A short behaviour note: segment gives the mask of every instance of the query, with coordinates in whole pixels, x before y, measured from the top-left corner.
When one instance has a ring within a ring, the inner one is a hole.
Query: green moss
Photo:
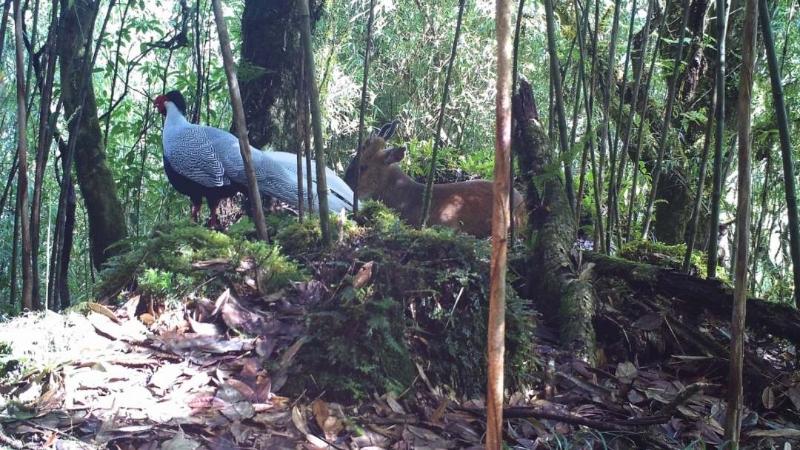
[[[96,289],[101,296],[111,295],[134,283],[143,293],[178,298],[201,286],[210,292],[218,290],[222,281],[207,283],[216,277],[212,273],[192,267],[198,262],[218,260],[225,261],[234,268],[244,260],[252,260],[262,273],[267,275],[264,286],[269,289],[279,289],[293,280],[301,280],[305,277],[297,266],[281,254],[278,247],[267,243],[249,240],[250,230],[246,224],[235,229],[228,235],[188,223],[183,222],[160,225],[148,238],[130,239],[124,243],[130,250],[111,259],[100,275],[100,281]],[[230,271],[226,274],[230,277],[237,276],[235,272]]]
[[[366,397],[374,392],[393,391],[399,393],[411,387],[418,374],[417,364],[435,386],[445,386],[462,395],[475,395],[484,391],[485,381],[486,326],[488,317],[489,244],[444,228],[412,229],[400,223],[394,215],[378,204],[365,203],[360,220],[375,228],[366,228],[353,245],[341,247],[334,257],[337,263],[328,278],[338,281],[338,288],[331,299],[306,318],[311,339],[296,356],[298,362],[289,378],[288,391],[300,392],[314,385],[319,392],[347,399]],[[528,305],[509,288],[507,302],[507,372],[514,387],[529,382],[535,363],[532,347],[532,319]],[[372,277],[360,288],[353,287],[354,274],[368,262],[372,263]]]
[[[670,245],[652,241],[636,240],[638,241],[632,241],[624,245],[619,252],[619,256],[629,260],[648,263],[679,270],[681,270],[686,251],[686,244]],[[697,250],[693,250],[690,260],[690,268],[692,273],[703,278],[707,278],[706,253]]]

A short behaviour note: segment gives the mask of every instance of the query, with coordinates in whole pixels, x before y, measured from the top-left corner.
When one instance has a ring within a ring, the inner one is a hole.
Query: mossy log
[[[566,198],[566,193],[559,169],[559,158],[555,156],[539,121],[535,103],[530,84],[523,80],[513,100],[515,127],[513,134],[513,146],[525,185],[529,228],[527,237],[533,245],[526,266],[528,270],[526,276],[529,286],[536,295],[540,310],[548,316],[557,318],[561,343],[592,364],[595,360],[595,334],[592,322],[597,302],[591,283],[580,275],[580,267],[574,260],[572,251],[576,233],[574,216]]]
[[[674,270],[602,255],[595,253],[587,253],[584,258],[595,263],[594,270],[595,276],[616,277],[625,280],[632,287],[641,292],[650,292],[679,299],[683,302],[681,310],[687,314],[704,312],[712,314],[724,320],[730,320],[731,314],[733,287],[715,279],[702,279]],[[751,329],[789,340],[796,345],[800,345],[800,311],[788,305],[775,303],[749,297],[747,304],[748,312],[745,323]]]

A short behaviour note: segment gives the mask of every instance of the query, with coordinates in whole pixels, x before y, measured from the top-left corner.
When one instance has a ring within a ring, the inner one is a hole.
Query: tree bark
[[[725,437],[733,449],[738,449],[741,427],[743,394],[742,389],[742,364],[744,352],[744,336],[747,294],[747,279],[751,213],[750,209],[751,187],[751,105],[756,46],[756,27],[758,14],[757,0],[747,0],[745,7],[745,19],[743,31],[743,51],[742,58],[743,64],[740,74],[739,96],[737,106],[739,151],[738,152],[738,190],[736,224],[736,233],[737,249],[735,271],[735,284],[731,325],[731,341],[730,374],[728,386],[728,401],[726,419]]]
[[[24,49],[22,33],[22,24],[23,18],[21,0],[14,0],[15,31],[16,76],[17,98],[17,132],[18,186],[17,190],[20,219],[20,223],[22,250],[22,260],[21,264],[23,277],[22,294],[22,305],[24,309],[29,310],[40,309],[39,301],[33,297],[32,243],[30,229],[27,194],[28,194],[27,131],[26,92]]]
[[[245,0],[241,24],[242,36],[241,59],[238,71],[241,85],[241,92],[250,143],[259,149],[269,145],[290,151],[300,147],[292,131],[296,118],[295,94],[302,56],[301,23],[296,15],[294,2],[282,0]]]
[[[556,318],[560,326],[560,339],[563,345],[572,350],[580,357],[593,363],[595,356],[595,336],[592,322],[596,303],[591,284],[582,277],[580,263],[574,260],[572,250],[576,230],[575,219],[567,203],[562,178],[548,174],[548,169],[557,159],[554,155],[536,115],[532,91],[528,83],[523,82],[514,99],[514,114],[516,126],[514,134],[516,152],[521,168],[528,168],[520,173],[526,186],[526,205],[529,213],[528,224],[530,233],[536,233],[535,245],[525,266],[532,268],[526,275],[530,289],[540,295],[543,314]],[[545,181],[533,181],[539,178]]]
[[[215,20],[217,28],[230,97],[233,109],[235,127],[248,184],[248,193],[258,238],[265,241],[269,239],[264,217],[260,193],[252,161],[250,145],[248,139],[247,126],[231,49],[229,36],[221,6],[220,0],[212,0]]]
[[[119,248],[108,248],[128,235],[122,206],[119,200],[114,179],[107,162],[97,112],[97,105],[90,71],[83,71],[84,66],[93,59],[87,53],[91,46],[86,44],[94,41],[94,37],[86,32],[97,17],[99,2],[88,0],[61,0],[61,21],[57,50],[60,63],[61,97],[63,101],[65,116],[70,118],[70,141],[75,143],[75,165],[77,179],[88,215],[91,253],[94,266],[99,269],[108,258],[119,252]]]
[[[505,348],[505,297],[507,262],[507,233],[510,221],[509,208],[509,186],[511,131],[512,49],[511,0],[498,0],[496,4],[495,19],[497,45],[496,62],[497,72],[495,110],[495,159],[492,216],[492,249],[490,267],[490,296],[487,345],[488,374],[487,389],[487,424],[486,449],[499,450],[503,447],[502,423],[503,419],[504,356]],[[455,41],[451,63],[455,53]],[[461,0],[461,10],[465,1]]]

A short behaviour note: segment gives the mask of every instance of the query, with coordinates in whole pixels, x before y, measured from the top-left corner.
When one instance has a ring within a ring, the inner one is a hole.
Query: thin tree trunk
[[[37,302],[41,302],[40,289],[39,264],[40,230],[42,191],[45,170],[52,141],[51,121],[50,112],[56,63],[55,42],[57,35],[57,8],[53,7],[50,26],[47,41],[47,51],[44,65],[46,72],[41,89],[36,163],[33,196],[31,206],[31,218],[30,222],[31,230],[33,278],[33,295]]]
[[[621,126],[623,119],[623,108],[627,86],[627,76],[630,63],[633,38],[633,33],[636,13],[638,4],[637,0],[634,0],[631,10],[625,56],[621,88],[620,93],[619,108],[613,141],[612,153],[620,155],[620,161],[625,153],[619,154],[619,141]],[[645,44],[646,44],[648,36],[646,34],[649,30],[650,8],[651,0],[648,0],[648,10],[646,18],[645,32]],[[618,180],[614,188],[614,196],[616,196],[616,190],[619,183],[619,176],[614,176]],[[631,115],[635,108],[635,103],[631,103]],[[610,170],[614,170],[613,165]],[[644,44],[643,49],[646,47]]]
[[[601,251],[605,248],[603,240],[605,234],[603,230],[604,229],[602,216],[602,168],[598,166],[595,150],[599,145],[595,142],[596,134],[592,124],[594,103],[598,74],[598,42],[597,29],[600,23],[599,6],[599,0],[595,0],[594,16],[595,28],[594,32],[590,31],[592,36],[591,45],[592,53],[590,83],[590,88],[586,96],[587,102],[587,125],[586,132],[589,137],[589,151],[590,169],[592,173],[594,195],[595,213],[596,217],[594,221],[594,249]]]
[[[202,32],[201,17],[201,0],[195,0],[195,7],[193,25],[194,29],[193,31],[194,37],[193,41],[196,67],[196,77],[194,103],[192,110],[192,120],[194,124],[199,122],[202,101],[204,73],[203,66],[203,52],[201,46],[201,36]]]
[[[441,143],[441,132],[447,104],[452,72],[456,56],[466,0],[459,0],[459,7],[456,25],[453,42],[447,68],[446,74],[434,138],[434,143],[423,198],[422,218],[420,223],[421,227],[426,226],[429,217],[433,184],[438,153]],[[510,79],[508,89],[511,90]]]
[[[322,128],[322,120],[319,101],[319,94],[316,84],[314,58],[311,37],[311,24],[308,0],[298,0],[298,5],[301,24],[301,37],[305,60],[307,90],[310,94],[310,104],[316,161],[317,191],[322,242],[326,246],[331,243],[331,234],[329,220],[329,210],[327,194],[326,171],[326,157],[323,143]]]
[[[615,209],[613,191],[616,161],[616,156],[613,150],[613,146],[609,147],[608,145],[610,137],[609,127],[610,117],[610,102],[614,87],[616,86],[615,79],[616,46],[619,27],[620,5],[621,1],[615,2],[609,48],[608,67],[606,77],[602,111],[603,117],[601,125],[600,154],[601,172],[604,166],[604,159],[607,149],[609,154],[609,191],[607,201],[607,220],[605,230],[606,234],[604,240],[605,246],[604,250],[606,254],[611,254],[611,246],[614,211]]]
[[[745,6],[745,15],[743,29],[742,64],[738,94],[737,108],[739,145],[738,158],[738,190],[736,224],[737,253],[736,257],[733,308],[731,323],[731,332],[730,374],[728,385],[728,401],[726,418],[725,437],[733,449],[738,449],[741,427],[743,393],[742,388],[742,370],[744,347],[744,339],[747,293],[747,279],[751,210],[751,106],[754,66],[755,62],[758,9],[757,0],[747,0]]]
[[[652,176],[652,183],[651,190],[645,210],[644,222],[642,235],[645,240],[649,232],[652,216],[652,212],[656,197],[662,169],[663,162],[666,154],[666,146],[672,120],[672,114],[678,83],[680,76],[680,69],[683,58],[683,41],[686,33],[686,29],[691,9],[688,0],[684,5],[684,14],[681,25],[681,29],[679,33],[677,53],[675,58],[672,76],[667,95],[666,106],[659,143],[659,148],[655,165]]]
[[[126,2],[120,24],[120,28],[117,37],[116,47],[114,60],[114,64],[111,81],[111,88],[109,98],[109,108],[105,115],[105,120],[103,136],[103,144],[106,149],[108,145],[108,136],[109,134],[112,109],[114,105],[114,100],[120,59],[120,55],[123,33],[121,31],[125,29],[127,16],[130,6],[134,1],[130,0]]]
[[[27,189],[28,191],[27,134],[26,88],[24,62],[24,46],[22,34],[22,15],[21,0],[15,0],[14,8],[15,22],[16,83],[17,89],[17,149],[19,165],[18,172],[18,197],[20,220],[20,231],[22,247],[22,260],[21,264],[23,277],[22,294],[22,304],[24,309],[30,310],[39,309],[41,304],[33,296],[32,244],[28,211]]]
[[[622,73],[622,84],[619,96],[619,109],[612,143],[611,152],[613,159],[619,158],[619,170],[612,164],[609,168],[614,183],[609,182],[608,189],[608,203],[613,206],[613,210],[609,210],[608,236],[610,241],[612,234],[611,229],[616,230],[617,244],[623,244],[619,227],[619,191],[622,185],[622,178],[627,158],[627,148],[623,148],[622,152],[619,151],[619,139],[620,131],[623,127],[622,123],[625,100],[625,92],[628,88],[628,69],[631,58],[631,49],[633,42],[633,28],[638,2],[634,0],[631,10],[631,16],[628,22],[628,43],[625,49],[625,61]],[[650,9],[651,1],[647,0],[647,15],[645,19],[645,33],[642,54],[643,58],[649,36],[650,26]],[[632,102],[630,110],[631,117],[636,113],[636,102]]]
[[[307,115],[303,106],[305,99],[303,87],[305,82],[303,74],[305,70],[304,65],[304,61],[300,60],[299,71],[297,79],[296,102],[296,106],[297,112],[295,126],[297,147],[296,160],[297,167],[298,211],[298,221],[302,223],[304,219],[304,191],[303,184],[304,180],[303,173],[303,147],[306,137],[304,123],[306,119]],[[309,205],[312,203],[309,198]]]
[[[789,130],[789,126],[781,81],[781,77],[775,52],[774,40],[769,19],[767,5],[764,0],[759,0],[760,9],[762,34],[764,38],[768,61],[774,106],[778,125],[784,173],[785,191],[788,213],[790,249],[793,270],[795,304],[800,309],[800,225],[798,215],[794,166]]]
[[[588,102],[587,95],[585,67],[585,43],[584,38],[588,23],[589,11],[588,6],[585,8],[581,19],[578,3],[574,2],[574,7],[576,22],[580,24],[576,34],[579,49],[578,74],[576,78],[576,98],[573,113],[573,125],[571,139],[571,147],[575,145],[575,137],[577,128],[578,114],[580,110],[581,97],[579,93],[583,92],[585,101],[587,114],[591,109]],[[579,179],[579,183],[575,206],[575,223],[579,225],[585,187],[585,179],[588,155],[590,144],[584,144],[582,152]],[[590,120],[587,115],[587,129],[586,133],[591,140],[590,125]]]
[[[571,164],[573,159],[569,156],[570,152],[567,129],[563,96],[563,88],[559,61],[557,51],[557,44],[555,34],[555,20],[552,0],[545,0],[545,7],[547,30],[548,51],[550,62],[550,74],[553,86],[556,114],[558,122],[558,133],[560,148],[560,156],[563,161],[566,193],[568,202],[573,212],[575,208],[575,197]]]
[[[230,39],[221,6],[220,0],[212,0],[214,15],[218,33],[225,72],[234,115],[234,120],[241,154],[248,183],[248,194],[251,202],[254,221],[258,238],[264,241],[269,239],[264,217],[260,193],[252,161],[244,112],[230,43]]]
[[[2,15],[0,19],[0,61],[3,61],[2,57],[4,48],[5,38],[7,28],[8,18],[11,6],[13,0],[5,0]]]
[[[623,142],[618,172],[616,177],[617,181],[615,189],[615,196],[618,195],[624,175],[625,165],[627,161],[627,157],[638,104],[638,100],[643,78],[646,61],[646,54],[651,32],[652,12],[654,0],[648,0],[648,7],[643,32],[643,41],[641,47],[641,54],[638,69],[633,70],[636,73],[633,91],[629,119],[626,125],[622,125],[621,118],[618,127],[624,128]],[[627,222],[625,232],[626,236],[630,236],[629,232],[630,222]],[[643,103],[642,116],[646,110],[647,100]],[[634,174],[638,171],[638,160],[636,164],[633,168]],[[629,214],[632,204],[629,204]]]
[[[12,233],[12,248],[10,274],[10,289],[9,304],[16,307],[17,303],[17,293],[18,289],[17,276],[19,247],[18,249],[19,224],[21,215],[22,216],[19,199],[17,190],[15,190],[14,226]]]
[[[717,67],[715,73],[715,91],[716,95],[715,120],[716,118],[714,161],[713,166],[712,189],[709,225],[709,239],[707,249],[707,278],[715,278],[718,258],[719,232],[719,220],[723,175],[723,155],[725,116],[725,100],[726,48],[725,41],[727,30],[727,23],[728,11],[725,0],[716,0],[717,52]]]
[[[301,112],[303,119],[303,144],[305,156],[306,170],[306,193],[308,200],[308,208],[309,214],[314,213],[313,196],[313,182],[311,158],[311,146],[310,111],[310,99],[308,93],[309,84],[307,80],[307,70],[304,70],[302,78],[303,82],[301,92],[303,99],[303,108]]]
[[[70,306],[71,302],[71,297],[69,289],[69,268],[71,261],[76,215],[76,208],[77,204],[73,178],[71,174],[65,174],[64,183],[65,183],[64,192],[66,200],[65,205],[63,239],[63,247],[57,256],[59,259],[58,267],[59,273],[56,274],[55,283],[54,287],[58,294],[58,304],[52,305],[53,309],[62,310]],[[91,263],[86,271],[91,272]],[[88,252],[90,257],[92,252]]]
[[[505,303],[507,244],[507,230],[510,219],[509,212],[509,167],[511,136],[512,42],[511,29],[511,6],[509,0],[497,0],[496,7],[497,61],[495,158],[492,221],[492,252],[490,268],[490,297],[487,346],[488,374],[487,397],[487,424],[486,449],[499,450],[503,447],[502,422],[503,390],[505,338]]]
[[[713,127],[717,98],[716,89],[712,94],[706,126],[704,143],[700,159],[700,165],[698,177],[697,189],[693,203],[692,214],[687,233],[686,250],[683,261],[682,270],[688,273],[690,269],[691,256],[694,249],[697,228],[699,221],[701,201],[704,193],[704,185],[709,151],[712,138]]]
[[[359,164],[364,131],[366,107],[367,107],[367,92],[369,73],[370,55],[374,14],[374,0],[370,0],[366,34],[366,40],[364,56],[362,87],[359,114],[358,143],[354,160],[355,168],[355,179],[353,189],[353,210],[354,214],[358,214],[358,189],[360,173],[360,164]]]
[[[522,33],[522,28],[523,12],[525,0],[519,0],[513,42],[512,84],[512,96],[516,93],[518,77],[518,64],[519,46]],[[513,198],[514,182],[514,160],[513,155],[510,159],[509,176],[509,198]],[[509,227],[509,242],[513,243],[515,239],[515,221],[511,220]],[[514,202],[509,202],[509,211],[510,217],[514,217]],[[459,138],[457,149],[461,149],[461,140],[462,134]],[[515,150],[512,145],[511,151]]]
[[[18,167],[17,153],[14,152],[12,163],[3,192],[2,196],[0,196],[0,219],[5,212],[5,206],[8,199],[12,190],[14,180]]]
[[[646,82],[642,110],[640,114],[640,118],[635,155],[632,166],[633,170],[632,183],[629,198],[627,219],[626,220],[626,241],[630,241],[632,235],[637,188],[637,184],[639,172],[639,163],[641,158],[643,142],[645,119],[649,98],[650,88],[652,84],[655,66],[659,52],[659,48],[658,44],[663,38],[666,33],[666,17],[662,17],[661,23],[659,27],[659,33],[654,47]],[[665,10],[669,7],[671,1],[668,0]],[[634,118],[632,116],[630,127],[632,127]],[[643,52],[642,59],[645,60]]]
[[[761,237],[766,217],[769,213],[769,196],[768,196],[771,171],[772,171],[772,159],[771,154],[767,153],[764,170],[763,182],[762,182],[759,202],[760,204],[757,223],[752,238],[750,281],[749,294],[755,296],[757,281],[757,271],[759,259],[761,252]]]

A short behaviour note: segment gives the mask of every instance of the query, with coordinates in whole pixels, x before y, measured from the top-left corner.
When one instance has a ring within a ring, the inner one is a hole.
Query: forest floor
[[[193,270],[204,273],[208,289],[176,298],[160,297],[141,287],[146,279],[113,297],[66,313],[30,313],[0,325],[0,420],[0,448],[119,449],[285,449],[359,448],[426,449],[481,448],[485,425],[481,395],[456,394],[436,373],[436,360],[425,361],[418,351],[413,357],[413,383],[402,390],[369,390],[358,398],[322,391],[310,381],[305,390],[283,388],[297,381],[296,368],[304,352],[323,353],[331,350],[313,339],[305,315],[325,299],[358,291],[379,280],[378,268],[361,259],[372,240],[363,234],[339,243],[336,250],[305,268],[310,277],[263,294],[264,281],[248,259],[235,260],[216,258],[193,261]],[[727,361],[686,348],[681,352],[663,343],[666,334],[681,335],[678,322],[671,325],[666,318],[677,317],[675,310],[638,314],[627,327],[630,334],[601,331],[627,309],[622,297],[605,296],[598,318],[599,365],[592,367],[560,348],[554,328],[538,318],[533,343],[532,378],[513,384],[507,399],[505,436],[509,448],[706,448],[723,444]],[[767,384],[747,383],[743,440],[744,448],[790,448],[800,442],[800,376],[795,370],[795,346],[766,334],[748,334],[748,354],[771,368]],[[711,315],[693,314],[700,332],[714,342],[727,340],[727,323]],[[443,304],[449,324],[459,320],[455,305],[467,301],[463,288],[452,303]],[[387,257],[406,258],[401,264],[420,265],[412,249],[399,247]],[[323,381],[327,374],[310,372],[307,361],[302,379]],[[439,258],[443,271],[455,271]],[[636,348],[642,335],[649,343]],[[618,282],[613,291],[623,292]]]

